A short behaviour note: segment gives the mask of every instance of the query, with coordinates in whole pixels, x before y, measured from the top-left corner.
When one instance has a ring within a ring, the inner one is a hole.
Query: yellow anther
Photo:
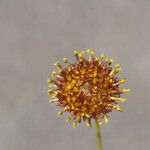
[[[55,71],[51,71],[53,72],[51,73],[53,77],[57,74],[56,73]]]
[[[76,87],[74,87],[73,90],[74,92],[78,92],[79,89]]]
[[[82,118],[84,115],[84,113],[81,113]]]
[[[116,68],[119,68],[120,66],[120,64],[116,64]]]
[[[69,109],[69,105],[68,107],[65,107],[62,111],[58,112],[58,116],[60,116],[66,111]]]
[[[103,124],[99,118],[98,120],[97,120],[99,125],[102,126]]]
[[[96,86],[94,86],[95,91],[97,89],[99,88]]]
[[[75,122],[72,123],[73,128],[76,128],[77,127],[77,123]]]
[[[125,93],[130,92],[132,90],[130,89],[122,89],[122,92]]]
[[[73,111],[75,109],[73,105],[72,104],[71,108]]]
[[[124,79],[120,79],[120,83],[125,83],[127,81]]]
[[[54,94],[55,96],[58,95],[58,91],[55,91]]]
[[[76,98],[77,97],[72,97],[72,101],[75,102]]]
[[[95,61],[99,61],[99,58],[95,58]]]
[[[97,72],[94,72],[94,76],[97,76]]]
[[[109,60],[109,58],[105,58],[105,59],[106,64]]]
[[[105,116],[104,115],[104,120],[107,125],[109,121],[107,117]]]
[[[94,55],[94,51],[92,51],[94,50],[90,51],[90,53],[93,57]]]
[[[49,96],[50,95],[52,94],[52,90],[49,89],[47,92]]]
[[[120,106],[117,105],[113,105],[113,108],[116,109]]]
[[[51,84],[47,87],[51,88],[54,87],[54,86],[55,85]]]
[[[75,50],[73,51],[74,55],[77,55],[79,53],[77,52],[79,51]]]
[[[50,83],[51,81],[51,79],[47,79],[47,82]]]
[[[100,57],[101,61],[104,57],[104,54],[101,54]]]
[[[86,124],[87,127],[91,127],[91,125],[88,121]]]
[[[66,124],[67,123],[70,121],[68,117],[66,120]]]
[[[120,101],[123,102],[123,103],[127,101],[127,99],[125,98],[121,98]]]
[[[49,84],[49,85],[50,88],[55,87],[53,88],[57,87],[55,84]]]
[[[52,98],[56,97],[58,95],[58,91],[55,91],[53,94]]]
[[[52,65],[57,66],[58,66],[59,62],[58,61]]]
[[[61,69],[57,72],[62,73],[62,70]]]
[[[51,99],[48,101],[51,103],[55,102]]]
[[[81,51],[82,56],[86,55],[85,54],[85,52],[83,51]]]
[[[79,52],[79,57],[82,58],[84,57],[84,52],[83,50],[80,54]]]
[[[71,76],[69,75],[65,77],[68,79],[66,80],[71,81]]]
[[[90,118],[90,115],[86,114],[85,116],[88,118]]]
[[[119,71],[120,73],[121,68],[116,68],[112,70],[109,74],[110,77],[112,77],[118,73]]]
[[[63,60],[65,63],[69,63],[68,62],[67,58],[63,58]]]
[[[92,50],[88,49],[86,51],[87,53],[91,53],[89,52]]]
[[[127,81],[124,79],[120,79],[120,81],[121,83],[125,83]]]
[[[116,97],[110,97],[110,99],[114,100],[118,100],[120,98]]]
[[[62,112],[58,112],[58,116],[61,116],[62,114]]]
[[[71,86],[74,86],[76,82],[77,81],[73,79],[71,83]]]
[[[121,106],[117,105],[113,105],[113,108],[121,112],[123,111],[123,109],[119,107]]]
[[[119,107],[117,107],[117,110],[121,112],[123,112],[123,109]]]
[[[82,69],[80,70],[81,74],[85,74],[85,72],[86,74],[85,69]]]
[[[113,59],[112,57],[109,61],[112,63],[113,63]]]
[[[57,99],[50,99],[49,102],[51,103],[53,103],[59,100]]]
[[[100,120],[98,123],[101,127],[103,124]]]
[[[108,81],[111,83],[114,81],[111,79]]]
[[[94,87],[92,90],[93,93],[96,93],[97,91]]]
[[[111,99],[117,101],[118,100],[122,102],[126,102],[128,100],[125,98],[114,97],[110,97]]]
[[[71,84],[69,82],[66,86],[66,89],[71,89]]]
[[[66,119],[66,123],[67,123],[72,119],[74,115],[72,114],[70,114]]]
[[[116,72],[118,73],[119,72],[123,69],[119,68],[117,68]]]

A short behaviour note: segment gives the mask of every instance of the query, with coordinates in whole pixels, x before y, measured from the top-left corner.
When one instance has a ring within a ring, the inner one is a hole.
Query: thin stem
[[[95,122],[96,133],[97,141],[97,150],[102,150],[102,142],[100,128],[100,124],[99,126],[97,119]]]

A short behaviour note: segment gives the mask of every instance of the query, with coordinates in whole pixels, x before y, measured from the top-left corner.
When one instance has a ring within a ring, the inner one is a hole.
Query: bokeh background
[[[125,109],[125,113],[119,113],[114,111],[111,115],[109,124],[102,127],[103,146],[104,150],[134,150],[149,149],[150,135],[150,91],[150,73],[149,69],[150,61],[149,59],[150,55],[150,0],[49,0],[0,0],[0,150],[86,150],[96,150],[95,128],[86,128],[84,124],[79,125],[77,129],[73,129],[70,124],[65,123],[65,115],[59,119],[57,116],[57,108],[48,103],[47,88],[47,79],[54,68],[52,64],[58,60],[60,60],[64,57],[75,60],[72,53],[73,49],[85,50],[87,48],[95,49],[96,56],[103,52],[108,57],[113,57],[116,63],[122,64],[122,71],[119,75],[127,78],[127,87],[131,87],[132,91],[128,96],[128,102],[123,105]]]

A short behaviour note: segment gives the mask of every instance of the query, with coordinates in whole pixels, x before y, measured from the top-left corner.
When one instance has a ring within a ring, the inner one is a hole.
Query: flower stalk
[[[101,133],[100,126],[97,120],[95,120],[96,136],[97,142],[97,150],[102,150],[102,142]]]

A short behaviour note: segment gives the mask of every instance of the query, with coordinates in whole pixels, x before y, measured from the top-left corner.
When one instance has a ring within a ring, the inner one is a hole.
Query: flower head
[[[51,96],[50,101],[52,103],[56,103],[56,105],[62,108],[62,111],[58,112],[58,115],[61,116],[65,112],[69,112],[69,116],[66,120],[68,123],[72,118],[73,122],[72,124],[74,128],[76,125],[82,121],[86,121],[86,126],[91,126],[91,120],[94,119],[98,121],[100,126],[102,123],[102,119],[104,119],[105,123],[108,124],[108,114],[114,109],[115,109],[121,112],[123,111],[118,104],[120,100],[120,102],[126,102],[126,98],[121,98],[121,93],[125,93],[130,91],[130,89],[120,88],[120,84],[121,84],[127,81],[124,79],[119,79],[116,75],[121,69],[120,64],[116,64],[114,68],[111,67],[113,60],[104,57],[102,53],[99,58],[95,58],[93,50],[88,49],[85,51],[81,51],[79,54],[75,49],[73,52],[77,60],[77,63],[72,63],[67,60],[67,58],[63,58],[64,64],[66,64],[64,68],[58,61],[54,65],[58,67],[58,73],[52,70],[52,75],[53,79],[48,79],[49,86],[48,95]],[[88,58],[86,58],[85,54],[88,54]]]

